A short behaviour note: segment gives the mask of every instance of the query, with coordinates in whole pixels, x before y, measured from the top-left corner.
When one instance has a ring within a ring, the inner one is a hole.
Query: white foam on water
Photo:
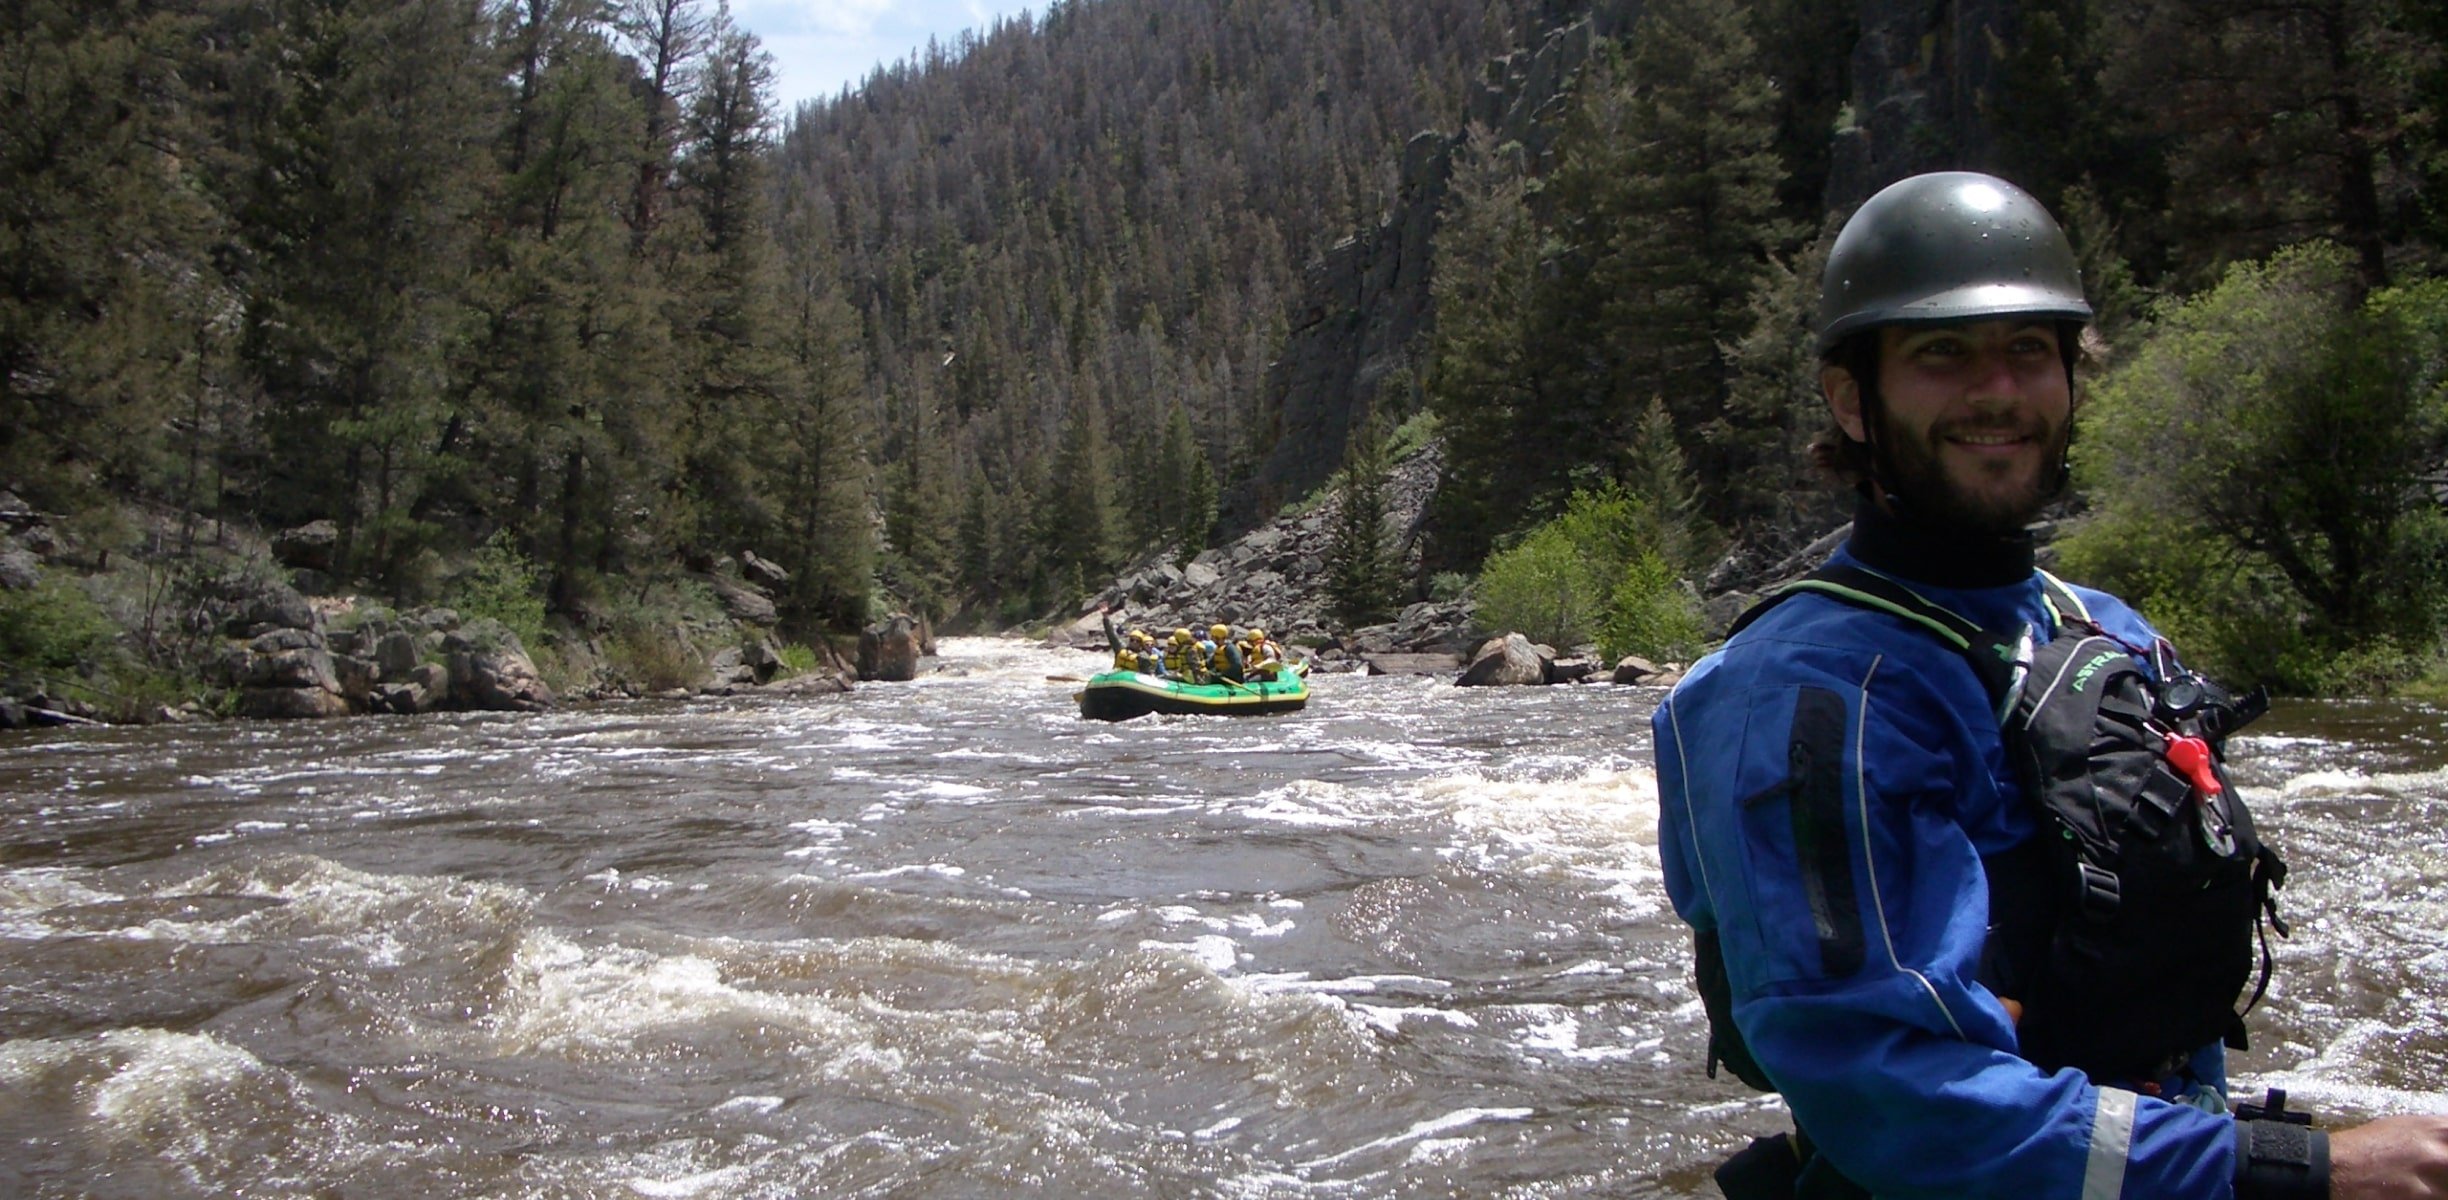
[[[1420,803],[1442,810],[1454,828],[1455,841],[1440,851],[1485,871],[1577,880],[1637,917],[1662,909],[1661,871],[1656,849],[1657,797],[1652,770],[1643,765],[1616,769],[1595,769],[1571,779],[1545,782],[1446,777],[1428,781],[1420,787]]]
[[[2235,1080],[2230,1090],[2235,1097],[2257,1100],[2264,1088],[2281,1087],[2288,1093],[2288,1109],[2317,1113],[2327,1123],[2332,1120],[2356,1123],[2385,1116],[2406,1114],[2448,1115],[2448,1092],[2394,1088],[2337,1078],[2316,1071],[2290,1070],[2255,1074]]]
[[[1535,1111],[1529,1108],[1465,1108],[1415,1124],[1402,1133],[1364,1143],[1333,1155],[1304,1162],[1301,1167],[1311,1169],[1334,1165],[1369,1152],[1403,1145],[1481,1123],[1521,1121],[1530,1118]]]
[[[0,937],[23,940],[37,940],[57,934],[58,929],[44,920],[42,915],[55,908],[105,903],[123,898],[118,894],[99,890],[87,882],[88,873],[84,869],[61,868],[26,868],[0,872]]]
[[[1395,974],[1356,975],[1324,980],[1311,980],[1304,974],[1252,977],[1287,981],[1275,990],[1311,993],[1359,995],[1375,994],[1382,988],[1393,986],[1405,991],[1427,990],[1449,992],[1452,986],[1449,981],[1420,976]]]
[[[1279,938],[1291,932],[1296,926],[1296,922],[1290,918],[1271,922],[1255,914],[1239,914],[1229,918],[1228,924],[1245,937],[1264,938]]]
[[[900,798],[918,798],[955,801],[976,799],[983,797],[990,798],[996,795],[995,790],[987,787],[942,780],[925,781],[916,787],[899,790],[894,794]]]
[[[308,1172],[344,1176],[363,1143],[350,1119],[318,1111],[309,1092],[285,1071],[269,1066],[243,1048],[207,1036],[147,1028],[127,1028],[65,1038],[21,1039],[0,1044],[0,1090],[72,1095],[75,1123],[88,1138],[128,1148],[117,1151],[161,1159],[199,1194],[248,1191],[247,1182],[270,1186]],[[283,1129],[282,1150],[267,1160],[258,1149],[244,1149],[270,1128]]]
[[[1580,1022],[1578,1016],[1561,1006],[1541,1004],[1521,1006],[1518,1010],[1528,1020],[1518,1042],[1524,1049],[1532,1051],[1554,1051],[1569,1056],[1580,1049]]]
[[[1435,1024],[1462,1030],[1478,1029],[1480,1024],[1477,1018],[1466,1012],[1429,1006],[1393,1006],[1362,1003],[1350,1003],[1345,1006],[1348,1015],[1368,1028],[1390,1036],[1398,1036],[1407,1022]]]
[[[550,932],[534,931],[525,936],[515,951],[505,995],[485,1021],[505,1053],[548,1053],[583,1061],[616,1061],[636,1053],[638,1041],[661,1031],[702,1028],[712,1023],[744,1022],[793,1032],[810,1064],[826,1078],[888,1079],[901,1073],[902,1053],[880,1044],[869,1020],[823,996],[765,992],[727,982],[720,962],[696,953],[658,954],[620,945],[584,946]]]
[[[1225,798],[1210,803],[1212,810],[1233,813],[1251,820],[1307,829],[1358,828],[1372,823],[1393,809],[1398,793],[1395,789],[1354,787],[1331,781],[1303,778],[1251,798]]]
[[[641,1196],[661,1198],[694,1197],[708,1194],[727,1195],[750,1178],[749,1168],[735,1165],[669,1178],[633,1178],[625,1181],[625,1187]]]
[[[1231,938],[1220,935],[1207,935],[1193,938],[1186,942],[1169,942],[1157,940],[1144,940],[1139,943],[1139,949],[1157,952],[1169,952],[1183,954],[1209,970],[1220,975],[1230,972],[1245,955]]]

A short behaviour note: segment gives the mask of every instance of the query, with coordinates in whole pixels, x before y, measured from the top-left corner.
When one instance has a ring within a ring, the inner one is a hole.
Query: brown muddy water
[[[1098,660],[1009,642],[951,639],[938,673],[841,697],[629,704],[537,717],[467,716],[0,735],[0,1195],[20,1197],[1419,1197],[1710,1196],[1712,1163],[1753,1135],[1785,1127],[1777,1103],[1700,1073],[1704,1020],[1685,983],[1688,949],[1659,884],[1645,689],[1461,690],[1431,679],[1326,677],[1298,716],[1082,722],[1059,674],[1087,674]],[[2286,705],[2238,741],[2243,777],[2297,871],[2284,903],[2295,925],[2238,1076],[2337,1118],[2448,1109],[2448,890],[2448,742],[2438,710],[2402,704]]]

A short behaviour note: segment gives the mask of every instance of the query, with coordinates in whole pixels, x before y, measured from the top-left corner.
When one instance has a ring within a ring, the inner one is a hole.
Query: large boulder
[[[336,523],[324,518],[282,531],[273,537],[271,547],[274,558],[286,567],[323,572],[331,571],[335,558],[339,537]]]
[[[236,682],[245,689],[317,689],[342,694],[333,657],[315,634],[302,630],[280,628],[253,639],[245,648]]]
[[[338,692],[318,687],[260,687],[243,689],[238,696],[237,711],[241,716],[262,719],[321,719],[348,715],[351,711],[348,703]]]
[[[38,557],[11,538],[0,538],[0,590],[24,590],[32,588],[40,581],[42,570]]]
[[[1442,675],[1460,670],[1465,664],[1459,655],[1447,653],[1367,653],[1359,656],[1368,675]]]
[[[232,602],[224,627],[230,635],[251,637],[273,629],[318,630],[320,619],[311,602],[298,589],[279,582],[258,580],[242,585]]]
[[[474,710],[532,712],[550,710],[556,702],[550,688],[544,683],[515,633],[496,621],[481,618],[446,636],[441,644],[447,659],[450,698],[457,707]]]
[[[907,613],[895,613],[883,621],[861,630],[858,652],[858,678],[862,681],[909,681],[915,679],[922,649],[917,618]]]
[[[744,576],[760,586],[768,588],[776,588],[787,584],[792,576],[788,570],[758,555],[754,551],[743,549],[738,553],[737,558]]]
[[[719,573],[706,576],[727,614],[735,621],[748,625],[772,626],[778,618],[778,612],[773,602],[765,593],[746,583]]]
[[[1525,686],[1546,684],[1548,676],[1545,662],[1535,646],[1521,633],[1508,633],[1499,638],[1493,638],[1481,646],[1456,682],[1458,686]]]

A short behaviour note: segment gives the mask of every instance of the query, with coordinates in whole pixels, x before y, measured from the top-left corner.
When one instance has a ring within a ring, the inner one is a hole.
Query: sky
[[[985,32],[998,17],[1015,17],[1025,12],[1043,13],[1044,0],[733,0],[732,17],[742,28],[756,35],[775,63],[776,112],[786,117],[804,100],[834,97],[845,85],[854,85],[881,64],[902,59],[922,49],[931,35],[948,47],[964,28]]]

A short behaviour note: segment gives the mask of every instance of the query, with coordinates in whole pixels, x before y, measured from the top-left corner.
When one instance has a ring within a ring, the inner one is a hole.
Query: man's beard
[[[1951,532],[1982,536],[2008,536],[2022,532],[2062,490],[2071,420],[2052,428],[2040,417],[2028,416],[2013,422],[1969,421],[1931,429],[1924,438],[1912,438],[1896,427],[1880,406],[1877,453],[1879,481],[1895,501],[1900,514]],[[2036,475],[2010,490],[1965,487],[1948,476],[1937,446],[1950,431],[2020,432],[2040,442],[2046,450]]]

